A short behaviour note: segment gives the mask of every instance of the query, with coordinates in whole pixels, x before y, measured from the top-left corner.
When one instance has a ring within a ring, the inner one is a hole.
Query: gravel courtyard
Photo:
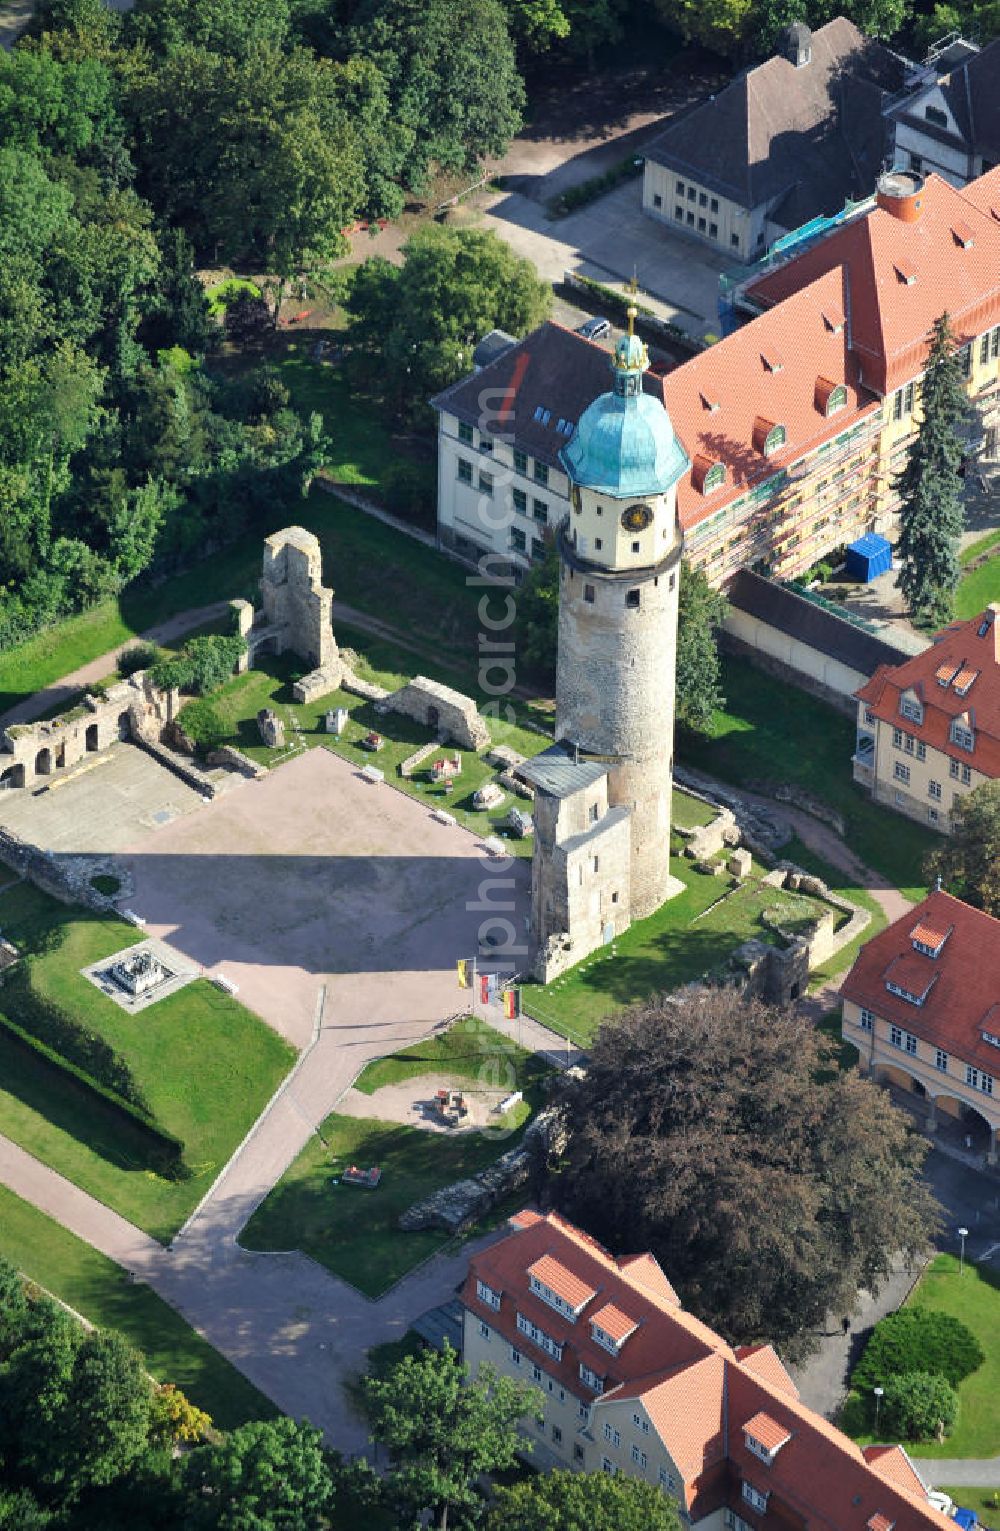
[[[455,959],[474,954],[484,913],[471,906],[490,898],[514,905],[506,916],[522,942],[530,890],[528,863],[490,863],[477,838],[462,829],[437,823],[425,806],[385,785],[371,785],[349,763],[319,747],[281,765],[260,782],[250,782],[130,843],[118,858],[135,879],[130,905],[147,920],[146,934],[166,940],[211,974],[221,973],[238,986],[240,999],[300,1048],[310,1041],[325,984],[324,1025],[361,1031],[377,1055],[426,1033],[434,1023],[461,1009]]]

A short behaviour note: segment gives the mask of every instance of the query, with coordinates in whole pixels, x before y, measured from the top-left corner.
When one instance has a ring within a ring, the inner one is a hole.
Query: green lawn
[[[841,975],[851,966],[862,946],[888,923],[881,907],[870,892],[856,884],[850,877],[817,855],[797,837],[793,837],[779,852],[782,858],[823,879],[830,889],[866,909],[871,916],[871,921],[861,934],[842,948],[832,957],[812,970],[810,976],[810,989],[820,988],[832,979]]]
[[[158,1239],[169,1239],[204,1194],[295,1060],[294,1050],[248,1010],[206,980],[196,980],[133,1018],[80,975],[79,969],[141,939],[136,929],[114,918],[63,906],[30,885],[19,884],[0,893],[0,929],[17,944],[41,948],[26,959],[31,989],[101,1037],[127,1065],[157,1124],[182,1140],[189,1178],[169,1181],[153,1171],[147,1138],[114,1108],[5,1033],[0,1034],[0,1131]]]
[[[695,871],[691,862],[675,855],[671,860],[671,871],[685,882],[686,889],[645,920],[635,922],[612,946],[590,956],[547,986],[526,985],[523,996],[527,1012],[583,1047],[591,1040],[601,1022],[616,1011],[652,995],[671,991],[720,967],[738,946],[751,936],[767,941],[775,939],[760,920],[764,911],[780,911],[783,926],[794,930],[816,916],[823,906],[813,899],[758,885],[759,874],[710,913],[706,913],[733,883],[729,876],[717,878]]]
[[[961,1320],[974,1332],[986,1355],[985,1362],[959,1385],[960,1411],[954,1432],[942,1443],[905,1443],[907,1451],[926,1462],[925,1476],[932,1471],[933,1459],[991,1458],[1000,1453],[1000,1277],[988,1267],[978,1267],[968,1260],[961,1275],[959,1259],[950,1254],[938,1254],[928,1267],[906,1304],[942,1311]],[[844,1403],[842,1427],[863,1444],[872,1439],[870,1401],[853,1392]],[[948,1490],[959,1503],[969,1505],[968,1490]]]
[[[963,576],[957,588],[954,605],[956,618],[969,619],[981,613],[990,603],[1000,600],[1000,552],[977,569]]]
[[[368,1095],[387,1085],[400,1083],[423,1075],[441,1073],[469,1079],[485,1078],[491,1087],[498,1076],[498,1059],[501,1064],[510,1059],[517,1073],[516,1088],[538,1085],[550,1070],[536,1056],[510,1047],[505,1038],[497,1045],[501,1035],[493,1028],[476,1018],[468,1017],[424,1041],[370,1063],[359,1076],[354,1087]]]
[[[951,1497],[958,1506],[975,1510],[979,1518],[979,1524],[989,1531],[1000,1531],[1000,1489],[993,1487],[963,1485],[959,1486],[942,1485],[935,1482],[932,1487],[941,1489]]]
[[[232,1429],[247,1421],[275,1417],[279,1410],[147,1285],[130,1282],[120,1267],[6,1188],[0,1186],[0,1253],[30,1278],[97,1326],[120,1331],[144,1354],[149,1371],[158,1381],[176,1384],[223,1429]]]
[[[794,783],[827,802],[845,817],[848,843],[858,856],[915,901],[927,892],[921,864],[927,851],[940,842],[931,831],[874,803],[852,780],[851,759],[855,744],[855,722],[797,688],[783,684],[743,660],[727,657],[723,665],[723,685],[728,704],[714,715],[711,735],[703,739],[682,738],[678,749],[684,761],[736,785]]]
[[[331,1114],[316,1135],[274,1188],[240,1234],[241,1246],[257,1250],[301,1250],[369,1296],[376,1298],[414,1266],[449,1243],[447,1234],[434,1230],[404,1233],[398,1227],[398,1216],[415,1201],[450,1183],[479,1172],[518,1142],[530,1112],[542,1102],[547,1066],[483,1023],[470,1020],[457,1024],[448,1035],[422,1043],[368,1066],[358,1083],[369,1094],[382,1085],[441,1071],[479,1081],[487,1088],[523,1089],[526,1105],[495,1131],[448,1136],[397,1123]],[[382,1166],[382,1182],[374,1191],[333,1181],[349,1164]],[[512,1133],[510,1121],[521,1123]]]
[[[276,658],[264,656],[260,667],[233,678],[204,702],[189,702],[179,716],[191,725],[208,710],[219,718],[228,731],[226,739],[256,761],[270,765],[286,757],[262,745],[256,720],[259,709],[270,706],[284,720],[286,746],[324,747],[359,766],[375,764],[392,784],[432,808],[443,807],[474,834],[500,833],[500,822],[515,803],[530,814],[530,803],[508,792],[499,808],[484,812],[474,809],[471,798],[479,787],[495,778],[496,769],[475,752],[443,746],[407,779],[398,774],[400,764],[420,746],[433,741],[433,733],[401,715],[379,715],[372,704],[355,695],[339,690],[305,705],[293,702],[292,681],[303,672],[303,664],[287,656]],[[527,755],[536,753],[550,742],[542,735],[502,722],[488,722],[496,743],[508,743]],[[428,779],[428,769],[434,757],[461,755],[462,770],[450,793]],[[340,740],[325,732],[326,711],[344,706],[351,715]],[[364,677],[389,685],[402,684],[407,677],[376,672],[364,665]],[[385,747],[376,753],[363,748],[360,741],[374,731],[385,739]],[[513,854],[530,856],[532,840],[510,840]]]
[[[672,794],[671,823],[682,828],[690,829],[708,824],[718,816],[719,810],[713,805],[705,803],[675,787]]]
[[[1000,529],[994,529],[967,546],[959,555],[959,562],[963,567],[1000,544]]]

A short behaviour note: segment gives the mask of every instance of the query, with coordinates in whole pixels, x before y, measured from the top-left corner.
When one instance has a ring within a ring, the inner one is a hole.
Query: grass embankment
[[[521,1126],[512,1132],[507,1124],[492,1132],[470,1132],[452,1137],[399,1123],[331,1114],[240,1233],[240,1243],[249,1250],[302,1250],[370,1297],[377,1297],[414,1266],[451,1242],[444,1231],[401,1232],[397,1219],[412,1203],[451,1183],[483,1170],[519,1141],[529,1110],[520,1111]],[[522,1089],[529,1109],[536,1109],[542,1100],[547,1065],[480,1022],[459,1023],[446,1037],[419,1044],[369,1066],[357,1085],[368,1094],[386,1084],[443,1072],[479,1081],[485,1088]],[[382,1167],[382,1181],[375,1191],[344,1183],[338,1176],[350,1164]]]
[[[925,855],[940,839],[916,823],[873,802],[852,780],[851,760],[856,740],[855,721],[797,688],[787,686],[740,659],[727,656],[722,667],[726,706],[715,713],[710,734],[703,739],[683,738],[680,751],[683,760],[719,778],[746,787],[758,784],[793,784],[821,799],[844,816],[847,841],[858,857],[916,902],[928,890],[921,866]]]
[[[961,619],[969,619],[981,613],[990,603],[1000,600],[1000,531],[993,531],[968,547],[961,556],[961,562],[964,567],[975,558],[996,548],[992,556],[978,568],[962,576],[957,589],[954,602],[955,616]]]
[[[750,936],[770,943],[779,940],[761,918],[766,913],[778,919],[784,929],[795,933],[816,918],[824,906],[814,899],[760,884],[763,869],[755,865],[752,878],[737,887],[730,876],[716,877],[695,870],[693,863],[676,854],[671,859],[671,872],[685,883],[685,889],[646,919],[634,923],[608,947],[594,953],[547,986],[528,985],[523,991],[525,1008],[534,1017],[585,1047],[603,1020],[620,1009],[654,995],[666,993],[723,966],[729,956]],[[728,894],[716,909],[711,907]]]
[[[103,1040],[126,1066],[158,1127],[182,1140],[188,1179],[168,1179],[156,1172],[146,1135],[126,1116],[82,1082],[63,1073],[6,1032],[0,1030],[0,1131],[63,1175],[155,1237],[167,1241],[197,1204],[293,1063],[295,1052],[263,1022],[206,980],[197,979],[136,1015],[129,1014],[82,976],[80,969],[135,943],[141,935],[118,919],[64,906],[26,883],[0,892],[0,930],[30,954],[24,959],[30,991]],[[16,1021],[16,991],[0,989],[0,1007],[14,999],[10,1015]]]
[[[221,1427],[228,1430],[250,1420],[274,1418],[280,1411],[237,1370],[146,1285],[132,1282],[119,1266],[6,1188],[0,1185],[0,1253],[34,1281],[99,1327],[118,1330],[142,1351],[150,1374],[159,1382],[176,1384]]]

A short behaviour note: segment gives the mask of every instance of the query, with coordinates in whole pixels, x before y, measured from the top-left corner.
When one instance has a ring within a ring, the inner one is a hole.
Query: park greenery
[[[561,1209],[614,1249],[651,1249],[677,1286],[688,1308],[734,1341],[773,1340],[791,1354],[805,1351],[829,1311],[850,1312],[859,1286],[876,1292],[900,1250],[916,1255],[937,1229],[938,1208],[919,1173],[926,1148],[873,1082],[853,1072],[830,1070],[832,1049],[823,1036],[791,1009],[776,1009],[731,990],[709,990],[635,1007],[601,1028],[591,1049],[588,1073],[565,1087],[569,1147],[549,1187]]]
[[[941,627],[950,617],[960,574],[958,550],[963,524],[961,466],[965,450],[958,430],[967,417],[969,409],[955,336],[945,312],[933,324],[927,365],[921,384],[921,421],[896,485],[900,498],[899,575],[897,583],[917,620],[933,627]]]
[[[1000,917],[1000,780],[988,780],[954,803],[951,817],[952,831],[949,837],[931,853],[926,864],[929,877],[940,876],[945,886],[959,898],[995,917]]]
[[[984,1363],[985,1353],[977,1338],[967,1325],[953,1315],[916,1305],[898,1310],[877,1322],[851,1378],[852,1388],[864,1391],[885,1383],[890,1377],[915,1372],[940,1374],[954,1387]]]
[[[624,1474],[588,1473],[554,1470],[514,1484],[498,1486],[486,1524],[487,1531],[680,1531],[681,1524],[675,1502],[656,1486]]]
[[[520,337],[546,319],[552,303],[552,288],[540,279],[531,262],[515,255],[510,246],[492,233],[431,225],[411,237],[402,248],[402,267],[374,256],[355,269],[345,302],[351,319],[350,336],[357,372],[367,387],[377,386],[396,413],[420,420],[426,418],[428,397],[471,371],[473,350],[478,340],[494,326]]]

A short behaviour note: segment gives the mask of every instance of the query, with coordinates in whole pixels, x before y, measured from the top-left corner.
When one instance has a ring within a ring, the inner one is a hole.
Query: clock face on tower
[[[629,507],[622,513],[621,522],[624,529],[628,531],[641,531],[645,529],[652,523],[653,513],[649,506],[637,504]]]

